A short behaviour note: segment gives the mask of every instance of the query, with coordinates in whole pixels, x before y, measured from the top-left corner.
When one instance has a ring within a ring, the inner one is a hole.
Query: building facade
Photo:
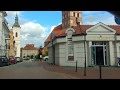
[[[8,24],[5,18],[7,15],[8,14],[4,11],[0,11],[0,55],[6,55],[8,58],[8,54],[9,48],[8,42],[10,38],[9,33],[9,29]]]
[[[9,43],[10,50],[9,51],[9,55],[7,56],[14,56],[14,58],[16,53],[15,50],[15,42],[13,34],[13,31],[11,29],[9,33],[10,38]]]
[[[45,42],[45,46],[47,46],[48,50],[49,58],[48,62],[51,63],[62,66],[75,66],[76,64],[76,60],[78,63],[78,67],[84,67],[86,61],[86,66],[95,66],[101,64],[105,66],[116,66],[117,64],[117,58],[120,57],[120,26],[118,25],[107,25],[101,22],[98,23],[94,25],[82,25],[80,22],[82,21],[76,21],[77,25],[74,25],[70,27],[69,26],[63,27],[62,26],[63,22],[62,24],[55,27],[48,37]],[[80,20],[82,20],[81,18]]]
[[[22,49],[22,58],[24,59],[32,57],[30,56],[34,56],[38,55],[39,51],[39,48],[35,47],[34,48],[34,44],[25,44],[27,45],[23,48]]]
[[[16,13],[15,22],[12,28],[14,38],[15,42],[15,49],[16,53],[15,57],[20,57],[20,36],[21,28],[18,21],[18,17]]]

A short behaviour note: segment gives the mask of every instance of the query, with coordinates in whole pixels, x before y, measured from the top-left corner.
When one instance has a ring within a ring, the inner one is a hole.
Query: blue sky
[[[9,25],[10,30],[11,29],[13,24],[14,24],[15,20],[15,16],[16,12],[17,12],[19,18],[19,22],[21,27],[21,47],[23,47],[27,44],[33,44],[37,47],[41,46],[42,45],[43,47],[44,43],[44,42],[54,27],[62,23],[62,11],[10,11],[6,11],[8,16],[7,15],[6,19]],[[115,21],[114,20],[114,16],[108,12],[104,11],[82,11],[82,21],[83,23],[81,24],[88,24],[93,25],[99,22],[103,22],[104,24],[111,25],[116,25]]]

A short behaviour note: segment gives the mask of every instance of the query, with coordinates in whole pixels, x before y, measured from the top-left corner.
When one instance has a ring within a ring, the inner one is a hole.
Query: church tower
[[[69,28],[73,26],[77,26],[79,23],[81,26],[82,22],[82,11],[62,11],[62,28]]]
[[[20,57],[20,36],[21,28],[18,22],[18,17],[16,12],[15,22],[12,28],[13,32],[13,34],[15,42],[15,53],[16,53],[15,57]]]

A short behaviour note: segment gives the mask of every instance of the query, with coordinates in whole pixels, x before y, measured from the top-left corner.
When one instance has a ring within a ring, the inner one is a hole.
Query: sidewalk
[[[62,73],[70,75],[80,79],[99,79],[100,77],[99,67],[98,66],[94,67],[87,67],[86,70],[86,76],[84,76],[84,68],[77,68],[77,72],[76,73],[76,68],[74,67],[68,67],[53,65],[46,62],[38,62],[39,64],[40,65],[46,70],[54,72]],[[120,67],[102,67],[102,79],[120,79]]]

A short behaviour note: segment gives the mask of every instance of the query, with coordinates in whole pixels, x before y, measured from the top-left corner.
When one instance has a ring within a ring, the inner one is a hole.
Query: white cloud
[[[15,21],[16,12],[17,12],[19,23],[21,25],[22,25],[27,22],[29,22],[27,20],[21,17],[23,12],[25,11],[6,11],[7,12],[7,16],[6,19],[8,22],[9,29],[10,27],[11,29]]]
[[[51,25],[50,33],[51,33],[53,29],[57,26],[61,24],[60,22],[59,24],[52,26]]]
[[[83,24],[92,24],[90,25],[95,24],[101,22],[106,24],[108,25],[112,24],[110,25],[116,25],[115,21],[114,20],[114,16],[111,14],[107,12],[103,11],[104,12],[98,11],[100,12],[96,11],[92,12],[94,11],[90,12],[92,13],[88,12],[83,12],[85,13],[89,13],[89,14],[83,17]]]
[[[21,45],[22,47],[26,46],[24,45],[28,43],[31,44],[29,43],[34,44],[35,44],[35,46],[39,47],[40,46],[42,45],[43,47],[44,43],[44,42],[46,38],[46,34],[47,28],[42,26],[38,23],[30,22],[28,22],[23,25],[21,25]]]
[[[22,12],[25,12],[23,11],[6,11],[6,12],[8,16],[12,16],[12,17],[16,15],[16,12],[18,16],[22,14]]]

